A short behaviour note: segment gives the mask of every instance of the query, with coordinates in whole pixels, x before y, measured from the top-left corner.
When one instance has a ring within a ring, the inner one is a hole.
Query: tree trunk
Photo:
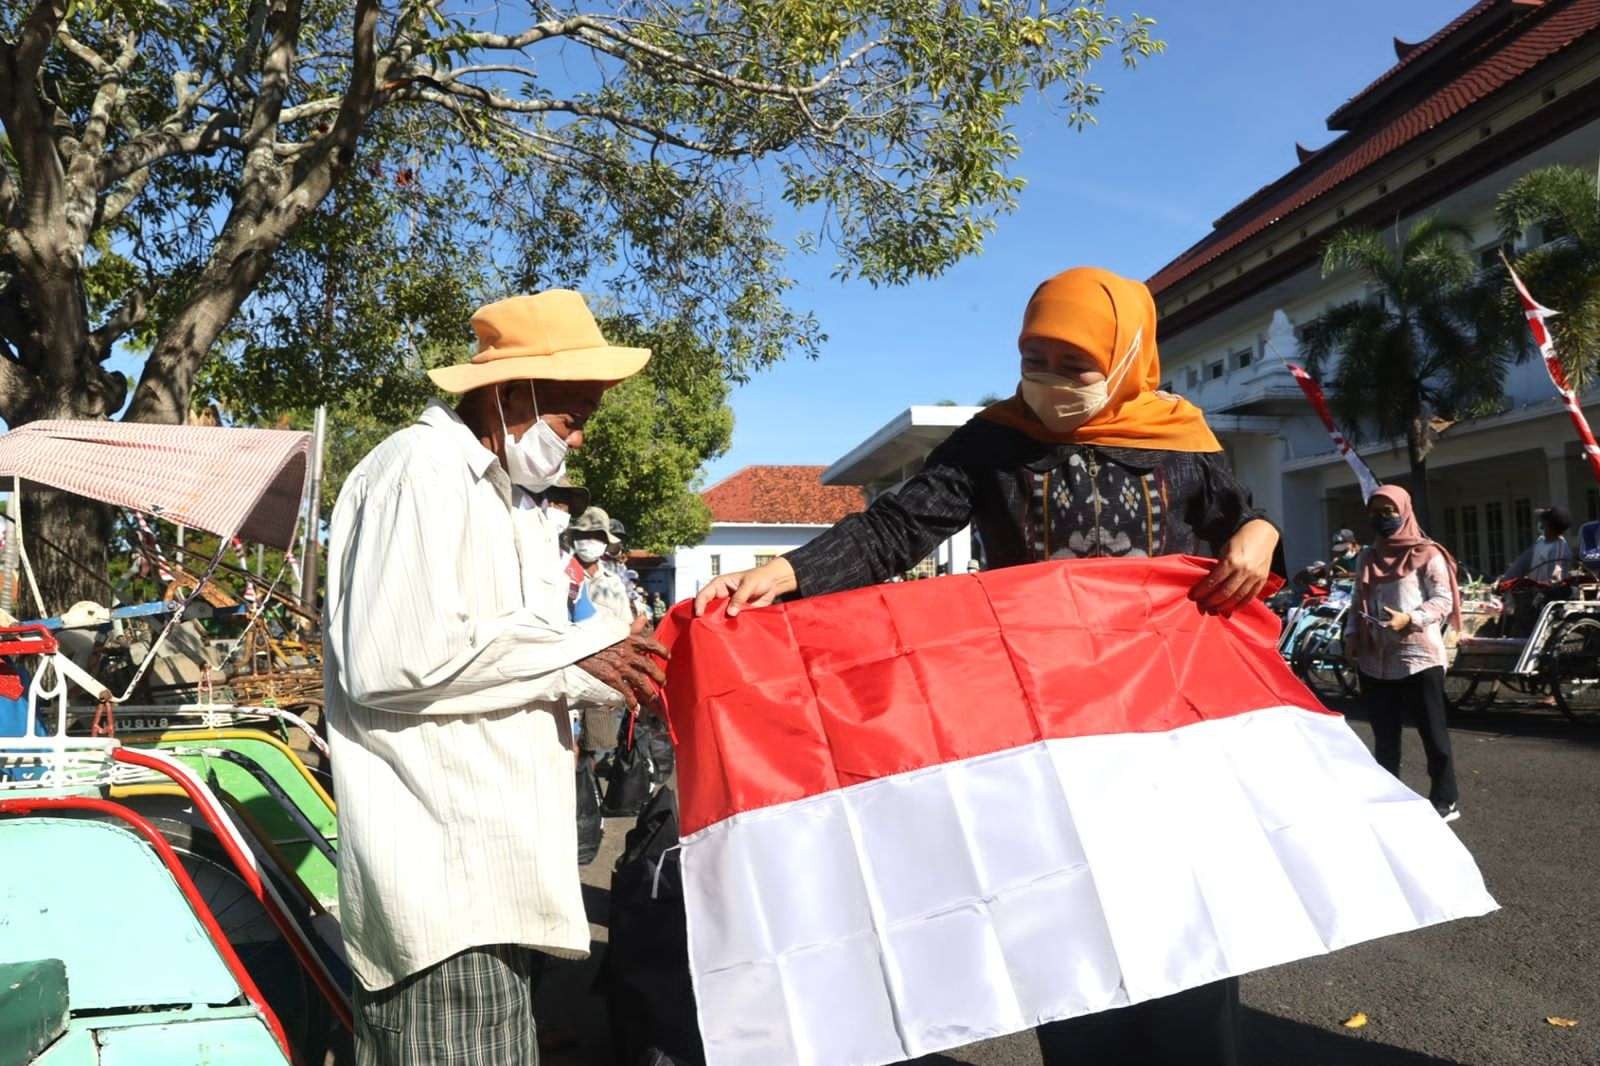
[[[57,616],[78,601],[89,600],[110,607],[113,592],[103,575],[107,573],[108,545],[113,529],[113,509],[69,493],[53,490],[31,483],[23,483],[24,544],[43,599],[43,616]],[[23,577],[17,617],[35,617],[40,613]]]
[[[1410,470],[1410,494],[1412,498],[1415,517],[1425,534],[1430,530],[1431,518],[1427,477],[1427,467],[1426,450],[1413,441],[1409,446]]]

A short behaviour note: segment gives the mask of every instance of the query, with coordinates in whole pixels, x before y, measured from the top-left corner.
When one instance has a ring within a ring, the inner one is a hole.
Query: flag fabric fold
[[[1600,447],[1583,411],[1579,396],[1568,382],[1546,321],[1559,313],[1538,303],[1532,296],[1510,262],[1502,252],[1502,258],[1518,293],[1529,329],[1551,381],[1562,401],[1579,439],[1585,459],[1596,479],[1600,481]]]
[[[1377,479],[1370,469],[1350,445],[1342,433],[1338,431],[1320,384],[1302,366],[1288,362],[1287,368],[1318,415],[1337,450],[1356,476],[1365,501],[1380,487]]]
[[[1324,709],[1276,655],[1277,618],[1257,603],[1224,618],[1203,615],[1186,596],[1207,562],[1173,558],[1058,562],[867,589],[699,620],[680,604],[660,631],[673,650],[667,699],[677,743],[691,967],[709,1063],[875,1064],[899,1061],[1060,1019],[1134,1003],[1350,944],[1495,909],[1471,857],[1428,803],[1380,768],[1341,717]]]

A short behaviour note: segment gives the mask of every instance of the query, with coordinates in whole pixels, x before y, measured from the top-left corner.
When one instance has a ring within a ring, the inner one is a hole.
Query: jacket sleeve
[[[795,572],[799,596],[813,596],[879,583],[913,568],[940,543],[969,524],[974,510],[974,480],[971,470],[957,459],[959,433],[934,450],[923,470],[895,492],[881,496],[864,512],[844,518],[823,534],[785,555]]]
[[[1244,525],[1255,520],[1265,521],[1281,531],[1264,510],[1254,507],[1250,492],[1234,476],[1221,452],[1196,454],[1195,458],[1199,466],[1199,488],[1189,502],[1188,522],[1198,537],[1217,551]],[[1273,570],[1281,575],[1284,571],[1281,540],[1275,554]]]
[[[1526,576],[1531,567],[1534,548],[1530,546],[1512,563],[1500,577],[1501,581],[1508,581]]]
[[[458,581],[459,532],[449,517],[467,518],[465,487],[449,479],[410,476],[369,492],[364,485],[341,494],[330,525],[330,565],[326,639],[329,644],[330,684],[339,683],[353,702],[390,711],[434,715],[491,713],[564,698],[611,704],[621,697],[573,664],[624,638],[627,626],[601,617],[576,625],[563,618],[545,618],[525,607],[489,616],[471,614]]]

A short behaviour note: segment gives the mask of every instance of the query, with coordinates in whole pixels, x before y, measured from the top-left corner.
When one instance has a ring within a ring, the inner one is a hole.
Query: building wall
[[[699,545],[677,549],[671,556],[673,591],[671,598],[674,602],[693,596],[716,575],[752,568],[766,557],[780,555],[802,545],[830,527],[825,525],[731,524],[714,523],[706,539]]]
[[[1332,531],[1361,517],[1354,476],[1334,454],[1326,432],[1308,406],[1295,400],[1285,362],[1303,359],[1292,331],[1333,306],[1369,296],[1364,282],[1349,275],[1327,278],[1313,265],[1160,342],[1166,382],[1211,414],[1262,412],[1236,406],[1270,387],[1283,392],[1271,408],[1275,434],[1222,434],[1238,475],[1284,528],[1286,554],[1291,570],[1325,555]],[[1476,515],[1479,571],[1491,562],[1487,545],[1486,509],[1500,507],[1509,536],[1515,536],[1510,509],[1527,499],[1536,507],[1553,501],[1570,507],[1578,522],[1589,518],[1591,480],[1576,455],[1570,424],[1554,403],[1555,393],[1538,359],[1530,359],[1508,371],[1504,415],[1457,424],[1445,434],[1429,459],[1434,536],[1461,541],[1463,508]],[[1423,214],[1434,214],[1468,225],[1487,269],[1502,269],[1492,255],[1501,235],[1492,215],[1495,197],[1519,176],[1540,166],[1561,162],[1592,169],[1600,152],[1600,122],[1593,122],[1507,165],[1416,215],[1395,220],[1401,233]],[[1409,469],[1404,450],[1385,442],[1372,448],[1370,427],[1363,452],[1381,480],[1403,482]],[[1523,248],[1541,243],[1545,235],[1536,231],[1521,235]],[[1445,508],[1452,508],[1458,528],[1453,538],[1446,530]],[[1513,559],[1523,546],[1507,544],[1504,551]],[[1241,352],[1250,352],[1249,366],[1238,366]],[[1220,378],[1210,376],[1218,361],[1224,365]]]

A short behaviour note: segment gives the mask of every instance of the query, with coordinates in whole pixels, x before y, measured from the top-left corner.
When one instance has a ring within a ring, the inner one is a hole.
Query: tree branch
[[[199,127],[181,132],[166,126],[139,134],[110,155],[102,158],[97,171],[97,186],[103,190],[160,161],[177,155],[204,154],[222,147],[242,147],[242,143],[234,131],[239,124],[239,116],[231,112],[215,112]]]
[[[145,321],[147,316],[146,296],[142,289],[134,289],[123,304],[116,309],[101,326],[91,332],[91,356],[97,362],[103,362],[108,358],[115,343],[131,330]]]
[[[50,44],[65,17],[69,0],[39,0],[25,22],[15,44],[11,50],[11,55],[18,81],[31,82],[37,75]]]
[[[423,87],[433,79],[418,79],[414,89],[396,94],[441,105],[445,95],[472,101],[497,112],[523,114],[564,113],[603,120],[617,126],[643,134],[655,141],[702,154],[730,157],[746,155],[755,150],[751,145],[718,144],[689,139],[664,127],[643,121],[618,110],[575,100],[516,100],[475,85],[457,82]]]
[[[10,425],[17,425],[25,411],[34,401],[37,391],[35,376],[27,370],[15,356],[8,343],[0,341],[6,350],[0,357],[0,416]]]

